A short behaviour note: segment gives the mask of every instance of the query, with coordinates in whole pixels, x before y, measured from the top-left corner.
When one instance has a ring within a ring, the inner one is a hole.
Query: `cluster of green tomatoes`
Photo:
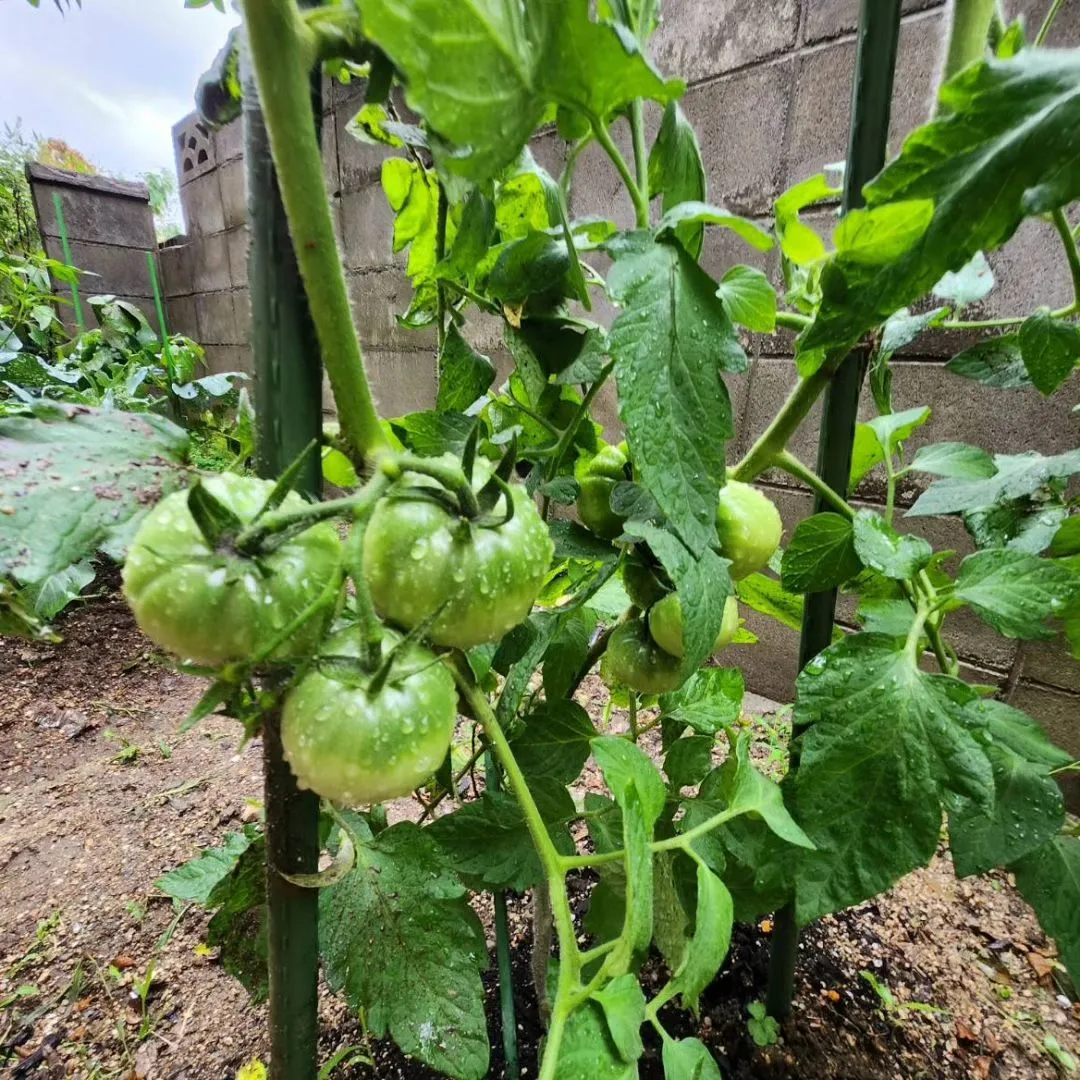
[[[445,760],[457,721],[458,701],[454,676],[433,648],[463,650],[499,641],[528,615],[547,577],[554,549],[546,524],[522,484],[503,484],[490,513],[478,515],[476,498],[463,501],[430,476],[404,471],[346,536],[334,521],[304,522],[305,501],[291,492],[278,510],[300,524],[267,534],[253,550],[243,533],[266,513],[274,486],[271,482],[228,473],[201,479],[203,494],[235,528],[212,534],[192,510],[191,491],[167,496],[146,516],[130,547],[123,573],[124,592],[140,626],[155,643],[192,663],[219,671],[261,663],[286,663],[296,668],[281,705],[282,747],[299,784],[344,805],[366,805],[405,795],[425,783]],[[624,580],[633,604],[646,613],[625,619],[610,637],[600,668],[605,680],[644,693],[661,693],[680,685],[682,621],[678,598],[660,569],[633,553],[624,558]],[[764,566],[780,541],[780,518],[772,503],[752,487],[731,481],[723,488],[717,520],[719,548],[736,578]],[[614,486],[631,475],[625,447],[603,446],[599,453],[578,462],[579,516],[586,527],[607,540],[620,536],[623,521],[610,505]],[[739,625],[736,602],[730,597],[716,649],[729,643]],[[490,489],[491,467],[477,462],[468,485],[477,493]]]

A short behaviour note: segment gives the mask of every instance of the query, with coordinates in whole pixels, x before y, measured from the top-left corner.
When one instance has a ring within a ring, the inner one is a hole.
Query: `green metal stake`
[[[901,13],[901,0],[862,0],[861,6],[852,111],[843,200],[844,213],[864,204],[862,188],[880,171],[885,162]],[[819,439],[818,474],[835,492],[847,493],[858,404],[867,358],[865,350],[858,347],[843,361],[826,391]],[[798,935],[794,905],[789,903],[775,915],[767,1000],[768,1014],[783,1020],[790,1014],[793,997]],[[800,647],[800,669],[830,645],[835,617],[836,589],[808,595],[805,606]],[[792,751],[788,783],[798,769],[797,754]],[[826,511],[829,507],[820,496],[815,498],[814,513]]]
[[[322,430],[322,372],[319,349],[289,233],[253,75],[244,48],[242,62],[246,176],[250,231],[249,277],[253,316],[252,339],[254,357],[258,473],[275,479]],[[318,891],[291,885],[280,873],[315,873],[319,855],[319,801],[313,793],[299,790],[282,753],[279,712],[275,711],[264,716],[263,739],[267,852],[270,1072],[271,1080],[314,1080],[317,1074],[318,1018]],[[298,487],[316,495],[321,485],[319,455],[311,455]],[[318,79],[312,79],[314,116],[321,116]]]
[[[65,263],[71,270],[77,270],[73,260],[61,197],[58,192],[53,192],[54,207],[56,212],[61,243]],[[74,280],[71,284],[73,306],[77,329],[79,334],[85,333],[86,328],[85,320],[80,298],[78,282]]]
[[[153,292],[156,312],[159,323],[159,330],[162,340],[162,350],[170,380],[173,380],[173,368],[171,360],[171,350],[166,322],[164,306],[156,265],[156,260],[152,251],[147,251],[146,255],[149,275]]]

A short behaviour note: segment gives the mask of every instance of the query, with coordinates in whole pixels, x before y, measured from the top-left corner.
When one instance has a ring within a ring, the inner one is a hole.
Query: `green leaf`
[[[491,200],[480,189],[474,189],[469,195],[462,212],[461,220],[448,255],[438,269],[439,276],[466,278],[471,277],[479,262],[487,254],[495,226],[495,208]]]
[[[684,672],[694,672],[710,654],[722,626],[727,598],[735,592],[728,571],[728,563],[708,546],[696,558],[674,535],[650,523],[630,520],[625,523],[625,534],[645,539],[676,587],[682,613],[684,651],[682,668]]]
[[[146,511],[161,498],[189,482],[184,466],[188,443],[186,432],[154,413],[131,414],[113,410],[102,411],[53,403],[38,417],[0,417],[0,502],[4,525],[0,535],[0,577],[9,575],[22,585],[39,582],[102,550],[118,560]]]
[[[621,1058],[612,1039],[602,1007],[590,999],[573,1011],[567,1022],[560,1048],[556,1074],[560,1080],[631,1080],[639,1075],[636,1062],[627,1062]]]
[[[639,475],[693,554],[699,554],[715,542],[718,489],[725,476],[724,444],[733,434],[731,403],[720,372],[745,370],[746,360],[731,322],[716,294],[716,284],[683,250],[669,244],[652,244],[640,252],[617,258],[608,278],[611,297],[624,308],[611,327],[608,346],[615,363],[620,412]]]
[[[701,735],[694,735],[676,739],[664,758],[664,771],[673,790],[677,792],[682,788],[699,785],[712,767],[712,753],[715,743],[712,737]]]
[[[1007,500],[985,509],[965,512],[962,516],[966,528],[979,549],[1003,547],[1033,555],[1041,554],[1050,543],[1058,527],[1069,511],[1063,505],[1044,502],[1038,499],[1023,498],[1015,500]]]
[[[25,592],[28,599],[32,600],[34,614],[46,622],[50,621],[82,593],[84,589],[94,581],[95,573],[91,560],[83,560],[50,575],[40,582],[27,586]]]
[[[559,628],[545,655],[542,675],[546,700],[556,706],[560,699],[567,697],[575,686],[576,679],[588,655],[591,642],[599,620],[597,612],[588,605],[566,613],[560,620]],[[577,777],[576,772],[564,781],[568,783]],[[589,737],[594,733],[590,722]]]
[[[518,173],[498,186],[495,201],[495,224],[504,240],[520,238],[532,232],[547,230],[559,222],[557,187],[546,172],[530,161],[532,167]]]
[[[959,311],[986,298],[992,290],[995,284],[993,272],[982,251],[977,251],[971,259],[957,272],[949,271],[945,273],[933,288],[933,297],[951,302],[955,310]]]
[[[911,469],[944,477],[966,479],[983,479],[995,475],[997,469],[991,456],[979,447],[957,442],[943,442],[920,447],[911,463]]]
[[[719,285],[718,294],[733,322],[755,332],[770,333],[775,332],[777,305],[776,294],[766,274],[757,269],[745,266],[735,266],[726,272]]]
[[[671,102],[666,106],[658,133],[648,159],[649,199],[662,195],[662,212],[665,213],[682,203],[705,200],[707,192],[707,184],[700,146],[692,125],[688,122],[678,104]],[[696,258],[700,255],[704,233],[703,223],[689,221],[678,225],[675,230],[676,236],[689,253]]]
[[[993,805],[993,775],[987,755],[968,729],[966,709],[977,693],[957,678],[925,674],[893,638],[861,633],[831,646],[808,664],[797,679],[794,723],[807,729],[802,738],[800,767],[794,783],[796,819],[819,850],[804,853],[798,871],[796,899],[798,921],[803,924],[878,894],[908,872],[929,862],[937,847],[944,798],[950,793],[966,796],[982,808]]]
[[[652,836],[651,809],[645,810],[636,779],[630,778],[620,800],[623,822],[623,844],[626,854],[626,901],[625,918],[620,943],[604,964],[611,973],[617,975],[626,971],[636,962],[642,960],[652,940],[654,901],[653,876],[653,857],[649,846]]]
[[[635,788],[647,830],[651,828],[661,814],[666,798],[666,790],[662,777],[649,757],[640,748],[623,738],[615,736],[601,736],[593,739],[591,745],[593,754],[604,776],[605,781],[625,815],[626,804],[631,787]]]
[[[522,238],[512,241],[503,248],[488,278],[488,291],[506,304],[519,304],[532,295],[542,293],[559,285],[570,268],[571,262],[566,243],[543,232],[530,232]]]
[[[726,956],[730,945],[733,923],[733,907],[731,895],[721,880],[703,862],[697,864],[697,902],[694,935],[685,949],[683,962],[675,975],[674,982],[682,996],[684,1006],[697,1013],[700,995],[714,979]]]
[[[915,613],[910,604],[905,600],[862,598],[857,608],[856,616],[865,632],[905,638],[911,629]]]
[[[575,782],[590,753],[590,741],[596,734],[593,724],[585,710],[575,702],[554,698],[537,706],[526,718],[523,731],[513,739],[512,746],[519,765],[531,783],[535,780],[551,780],[565,785]],[[550,661],[550,648],[545,660],[545,667]]]
[[[544,880],[543,868],[533,846],[524,816],[516,799],[505,792],[486,792],[479,800],[468,802],[452,813],[438,818],[426,830],[439,845],[449,865],[467,881],[481,888],[501,888],[521,892]],[[551,822],[551,808],[545,803],[550,834],[563,854],[572,854],[573,848],[566,830]],[[559,788],[561,811],[553,816],[565,821],[574,815],[573,804],[564,788]]]
[[[710,736],[738,722],[741,715],[744,695],[744,680],[740,669],[726,669],[709,667],[694,672],[678,690],[661,696],[659,702],[663,715],[676,723],[688,725],[697,733]]]
[[[803,596],[786,591],[780,582],[761,573],[754,573],[740,580],[737,584],[738,598],[749,607],[772,618],[793,630],[800,631],[802,626],[803,606]],[[833,636],[842,635],[842,631],[836,630]]]
[[[1054,746],[1040,727],[1023,713],[999,701],[978,701],[968,707],[976,737],[980,739],[993,768],[995,798],[992,810],[979,809],[964,798],[949,814],[950,845],[957,875],[961,877],[984,873],[996,867],[1005,866],[1035,850],[1058,833],[1065,817],[1062,792],[1049,773],[1053,769],[1068,765],[1072,756]]]
[[[856,426],[852,452],[852,461],[849,479],[849,490],[853,491],[870,471],[884,460],[884,453],[877,435],[868,423],[858,422]]]
[[[228,833],[221,847],[203,849],[197,857],[164,875],[155,882],[155,887],[181,903],[195,903],[205,907],[216,886],[232,872],[241,856],[247,849],[258,834],[254,826],[247,826],[242,833]]]
[[[608,344],[606,334],[602,328],[590,328],[584,335],[582,346],[575,359],[556,375],[556,382],[566,384],[591,383],[597,379],[608,362]]]
[[[1080,838],[1073,836],[1058,836],[1012,866],[1021,893],[1034,909],[1044,930],[1057,941],[1060,956],[1074,982],[1080,981]]]
[[[713,225],[731,230],[751,246],[761,251],[769,251],[776,245],[773,237],[764,229],[751,220],[732,213],[724,208],[697,201],[679,203],[665,212],[657,228],[658,236],[669,230],[676,232],[685,225]]]
[[[1080,194],[1080,160],[1060,133],[1080,125],[1080,56],[1067,50],[1029,50],[1007,60],[993,59],[968,66],[943,86],[939,96],[943,109],[935,119],[909,136],[900,155],[863,190],[869,210],[912,199],[934,199],[934,216],[918,244],[885,267],[866,266],[838,252],[822,270],[823,301],[814,323],[801,339],[802,348],[845,348],[854,344],[865,331],[881,324],[897,309],[917,301],[949,271],[957,271],[979,251],[996,249],[1012,236],[1023,219],[1065,205]]]
[[[798,593],[822,591],[839,586],[857,576],[863,567],[856,553],[852,522],[839,514],[824,511],[799,523],[782,558],[782,583],[787,592]]]
[[[995,474],[982,479],[950,478],[933,483],[907,512],[907,516],[952,514],[968,510],[977,510],[1005,500],[1029,496],[1054,481],[1067,478],[1080,473],[1080,450],[1071,450],[1058,455],[1046,457],[1033,451],[1014,455],[994,455]]]
[[[495,379],[495,369],[490,358],[474,350],[461,334],[456,325],[451,322],[439,358],[439,376],[436,412],[464,412],[486,392]]]
[[[875,511],[861,510],[856,513],[853,525],[854,547],[860,561],[869,568],[887,577],[898,580],[911,579],[921,569],[928,564],[933,555],[933,547],[923,538],[910,534],[899,534]]]
[[[867,425],[874,433],[884,453],[891,455],[896,452],[897,447],[908,439],[913,433],[930,419],[931,411],[929,407],[916,407],[897,413],[890,413],[876,417],[870,420]]]
[[[411,823],[402,822],[380,833],[371,843],[357,846],[357,866],[344,881],[320,892],[320,944],[326,980],[333,990],[344,993],[352,1009],[364,1009],[367,1029],[377,1038],[389,1034],[404,1053],[458,1080],[482,1080],[489,1068],[489,1046],[480,973],[486,965],[487,950],[482,927],[468,903],[464,887],[443,864],[435,839]]]
[[[460,457],[467,440],[476,423],[474,419],[457,412],[422,411],[388,421],[393,431],[407,448],[424,457],[436,457],[444,453],[452,453]]]
[[[992,388],[1005,389],[1026,389],[1033,385],[1025,367],[1018,334],[1005,334],[972,346],[953,357],[946,365],[946,370],[958,376],[971,379]]]
[[[1031,315],[1022,325],[1019,332],[1019,343],[1024,366],[1031,381],[1043,395],[1050,395],[1064,383],[1080,359],[1080,326],[1053,317],[1049,311],[1044,310]]]
[[[392,249],[395,253],[409,249],[406,271],[414,285],[433,278],[436,262],[437,240],[438,184],[421,166],[410,160],[394,157],[382,162],[381,182],[389,204],[395,215]]]
[[[1074,515],[1063,522],[1057,530],[1050,545],[1049,554],[1053,557],[1062,557],[1080,554],[1080,515]]]
[[[963,560],[956,581],[955,598],[970,605],[984,620],[1007,637],[1029,639],[1053,637],[1053,633],[1045,624],[1050,617],[1061,614],[1070,600],[1080,592],[1080,578],[1053,561],[1006,549],[993,549],[974,553]]]
[[[825,244],[815,231],[799,219],[799,212],[819,202],[834,198],[841,193],[841,189],[830,184],[823,172],[797,184],[777,198],[775,205],[775,228],[784,256],[796,266],[806,266],[824,257],[826,253]]]
[[[665,1080],[722,1080],[720,1070],[706,1046],[697,1038],[686,1038],[678,1040],[668,1040],[663,1043],[662,1052],[662,1061]]]
[[[887,265],[909,252],[927,230],[933,217],[934,205],[931,199],[915,199],[881,205],[871,209],[856,209],[849,212],[842,218],[834,231],[833,242],[838,254],[853,263],[871,266]]]
[[[593,1000],[599,1003],[603,1011],[609,1033],[618,1053],[622,1060],[630,1064],[635,1063],[644,1051],[640,1030],[645,1021],[645,997],[636,975],[627,973],[612,980],[600,990],[592,995]]]
[[[676,880],[677,868],[681,870],[690,860],[683,853],[663,851],[654,853],[653,862],[653,945],[659,952],[667,968],[673,972],[682,964],[692,929],[692,922],[681,897],[679,884]]]

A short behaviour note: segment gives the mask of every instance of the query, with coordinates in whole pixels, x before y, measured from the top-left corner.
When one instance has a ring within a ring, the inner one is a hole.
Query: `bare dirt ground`
[[[137,631],[120,599],[108,595],[74,610],[62,627],[67,639],[60,647],[5,641],[0,655],[0,1069],[15,1077],[159,1078],[165,1080],[232,1079],[243,1064],[264,1055],[263,1016],[202,943],[207,917],[194,909],[178,914],[152,886],[155,879],[258,815],[262,770],[257,742],[240,751],[239,727],[216,719],[181,737],[177,727],[200,693],[200,683],[174,673]],[[1054,1078],[1064,1070],[1043,1047],[1047,1036],[1080,1058],[1080,1012],[1062,993],[1053,949],[1004,874],[958,883],[945,854],[874,902],[818,924],[805,935],[800,954],[797,1010],[776,1045],[760,1048],[748,1036],[746,1005],[763,996],[770,925],[738,928],[725,972],[703,998],[701,1018],[671,1018],[673,1034],[698,1034],[712,1047],[726,1078],[829,1080]],[[359,1024],[342,1003],[326,994],[322,1008],[324,1058],[353,1044],[377,1063],[342,1065],[333,1077],[423,1078],[435,1075],[401,1057],[393,1047],[366,1044]],[[527,897],[510,902],[523,1076],[534,1075],[540,1029],[528,975],[529,922]],[[603,688],[591,678],[583,689],[583,702],[599,718]],[[488,975],[492,1045],[501,1044],[493,975]],[[652,1045],[640,1068],[643,1078],[661,1077],[658,1048]],[[646,979],[663,980],[658,960],[646,968]],[[505,1076],[501,1052],[496,1053],[491,1076]],[[587,882],[581,881],[574,898],[584,911]],[[477,906],[490,926],[489,903]]]

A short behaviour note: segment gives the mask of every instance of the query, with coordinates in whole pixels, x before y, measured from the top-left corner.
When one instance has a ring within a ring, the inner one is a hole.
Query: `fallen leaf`
[[[119,970],[125,970],[130,969],[136,966],[136,960],[125,954],[118,954],[112,961],[112,965]]]
[[[1052,975],[1053,969],[1052,963],[1045,957],[1041,954],[1035,951],[1027,953],[1027,960],[1040,982],[1049,981]]]
[[[979,1038],[978,1034],[963,1020],[957,1019],[955,1022],[955,1029],[958,1040],[965,1042],[977,1042]]]

